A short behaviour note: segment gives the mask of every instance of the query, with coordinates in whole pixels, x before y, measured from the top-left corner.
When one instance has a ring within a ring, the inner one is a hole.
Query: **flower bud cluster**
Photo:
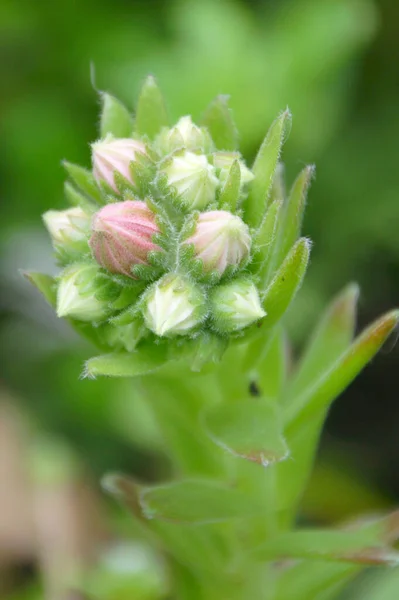
[[[161,127],[156,134],[134,133],[131,138],[116,138],[110,132],[92,145],[92,172],[77,167],[71,171],[74,207],[63,211],[48,211],[43,218],[56,250],[66,257],[61,260],[64,268],[57,281],[57,315],[75,320],[92,323],[110,348],[132,350],[140,340],[159,338],[195,338],[203,333],[225,339],[245,334],[245,329],[267,317],[256,268],[259,257],[259,231],[267,231],[267,227],[255,229],[246,216],[246,204],[254,176],[239,153],[231,150],[231,137],[220,142],[212,129],[196,125],[189,116],[184,116],[171,128]],[[260,241],[267,248],[268,239]]]

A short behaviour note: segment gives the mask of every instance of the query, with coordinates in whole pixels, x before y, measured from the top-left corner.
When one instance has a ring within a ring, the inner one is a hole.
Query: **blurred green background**
[[[288,105],[294,114],[293,128],[283,154],[289,183],[306,162],[317,163],[317,177],[312,186],[304,231],[314,239],[313,257],[307,281],[287,322],[298,349],[327,299],[351,279],[361,285],[360,316],[361,325],[399,300],[399,118],[399,78],[398,65],[399,4],[388,0],[73,0],[63,2],[0,0],[1,64],[0,130],[3,150],[0,165],[1,193],[1,277],[0,324],[2,383],[0,406],[4,406],[10,440],[3,443],[7,455],[20,452],[23,465],[45,489],[90,478],[94,483],[106,470],[126,470],[152,481],[169,471],[158,435],[145,408],[135,396],[129,381],[80,381],[82,364],[92,351],[60,321],[21,277],[18,268],[55,272],[50,245],[39,216],[48,208],[64,208],[62,158],[89,166],[89,142],[96,139],[99,104],[96,89],[112,92],[132,108],[145,75],[154,73],[166,97],[172,121],[189,112],[198,119],[209,101],[219,93],[229,94],[245,156],[250,162],[274,116]],[[304,515],[326,523],[356,512],[396,503],[399,497],[399,406],[396,402],[398,351],[393,341],[337,403],[327,424],[320,462],[304,502]],[[10,553],[14,532],[10,522],[19,520],[18,503],[3,473],[15,474],[19,466],[7,464],[0,472],[0,502],[12,504],[9,519],[0,516],[0,576],[0,598],[22,593],[36,582],[36,563],[48,564],[33,557],[27,540]],[[93,492],[102,514],[100,530],[116,528],[112,505],[104,505],[93,482]]]

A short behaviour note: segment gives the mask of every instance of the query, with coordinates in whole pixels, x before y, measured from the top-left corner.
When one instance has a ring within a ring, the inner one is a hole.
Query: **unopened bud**
[[[66,250],[67,251],[84,250],[85,245],[87,249],[87,239],[90,228],[91,216],[86,213],[79,207],[75,207],[66,210],[58,211],[53,210],[46,212],[43,216],[44,223],[51,237],[54,247]]]
[[[58,288],[57,297],[57,315],[60,317],[69,317],[84,321],[98,321],[104,319],[107,313],[105,304],[94,297],[94,290],[90,285],[98,271],[97,267],[93,265],[83,264],[74,264],[63,272]]]
[[[159,336],[163,336],[184,335],[201,323],[205,315],[205,303],[203,295],[200,289],[179,275],[166,275],[165,277],[153,285],[149,291],[145,301],[144,316],[145,322],[148,328]]]
[[[163,129],[155,142],[155,144],[162,154],[167,154],[180,148],[184,148],[188,150],[199,150],[203,152],[209,152],[212,148],[212,141],[209,134],[206,129],[201,128],[194,124],[190,116],[184,116],[179,119],[175,126],[169,129]]]
[[[245,163],[241,158],[240,154],[236,152],[216,152],[213,154],[214,162],[214,166],[220,169],[219,178],[222,183],[226,181],[231,167],[234,161],[237,159],[240,167],[241,181],[242,186],[254,179],[254,175],[251,170],[247,167]]]
[[[162,250],[152,240],[154,234],[159,233],[154,214],[143,201],[126,201],[108,204],[95,214],[92,225],[92,233],[89,243],[96,261],[103,267],[113,273],[119,273],[132,277],[132,267],[141,264],[148,265],[148,252]]]
[[[215,168],[209,164],[206,156],[201,154],[195,154],[185,150],[184,152],[176,154],[168,160],[162,170],[166,174],[167,178],[168,184],[176,189],[180,201],[186,208],[193,209],[203,209],[211,202],[215,200],[217,186],[220,184],[215,174]]]
[[[221,275],[229,267],[238,267],[249,255],[251,244],[251,237],[247,225],[243,222],[241,218],[226,211],[209,211],[200,214],[193,235],[184,242],[194,246],[196,257],[202,260],[205,271],[217,270]]]
[[[245,280],[237,280],[215,287],[211,296],[211,308],[212,318],[216,329],[221,332],[228,333],[240,330],[255,322],[266,315],[261,305],[259,295],[256,287],[252,282]]]
[[[134,182],[129,164],[137,159],[137,154],[146,154],[146,149],[144,143],[138,140],[127,138],[114,139],[110,138],[94,143],[92,147],[93,174],[98,183],[105,182],[115,191],[118,193],[118,188],[115,182],[115,173],[118,173],[134,185]]]

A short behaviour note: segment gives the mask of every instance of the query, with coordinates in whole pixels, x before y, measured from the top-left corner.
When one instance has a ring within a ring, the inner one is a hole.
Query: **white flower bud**
[[[148,293],[145,301],[144,316],[145,322],[148,328],[159,336],[185,335],[202,321],[205,314],[205,304],[203,295],[200,289],[185,279],[178,275],[169,274],[154,284]]]
[[[199,150],[203,152],[211,152],[213,143],[207,130],[199,127],[193,123],[191,116],[185,116],[180,118],[178,122],[170,129],[164,128],[155,141],[155,147],[163,154],[168,154],[180,148],[184,148],[187,150]]]
[[[215,174],[215,168],[209,164],[206,156],[201,154],[196,154],[186,151],[175,155],[168,160],[161,171],[166,174],[168,184],[176,189],[179,199],[184,206],[190,209],[203,209],[211,202],[215,200],[217,186],[219,185],[219,181]]]
[[[95,298],[93,293],[88,293],[83,289],[93,280],[99,269],[95,266],[84,264],[75,264],[64,270],[58,287],[57,296],[57,315],[60,317],[69,317],[84,321],[97,321],[103,319],[106,315],[106,305]]]
[[[83,211],[80,207],[75,207],[70,209],[59,211],[51,210],[43,214],[43,220],[52,240],[54,247],[59,247],[67,251],[70,250],[83,249],[86,245],[88,234],[90,230],[91,216]]]
[[[241,179],[241,187],[248,183],[253,179],[254,179],[254,175],[250,169],[248,168],[243,160],[240,160],[241,156],[238,152],[216,152],[213,154],[214,162],[214,166],[220,169],[219,179],[223,183],[225,182],[228,176],[231,167],[234,161],[237,159],[240,167]]]
[[[211,296],[211,313],[215,328],[222,332],[228,333],[240,330],[248,326],[266,315],[261,305],[259,295],[257,289],[253,283],[243,279],[234,281],[215,287]]]

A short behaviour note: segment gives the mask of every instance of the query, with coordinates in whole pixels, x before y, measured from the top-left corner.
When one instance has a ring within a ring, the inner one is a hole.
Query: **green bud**
[[[211,314],[215,329],[223,333],[228,333],[238,331],[248,326],[266,315],[262,307],[257,289],[253,283],[245,279],[240,279],[215,287],[211,296]]]
[[[66,269],[62,273],[57,293],[57,315],[60,317],[69,317],[84,321],[99,321],[105,318],[107,312],[105,303],[95,298],[94,291],[90,289],[90,284],[99,270],[96,266],[88,264],[75,264]],[[89,290],[86,289],[89,284]]]

